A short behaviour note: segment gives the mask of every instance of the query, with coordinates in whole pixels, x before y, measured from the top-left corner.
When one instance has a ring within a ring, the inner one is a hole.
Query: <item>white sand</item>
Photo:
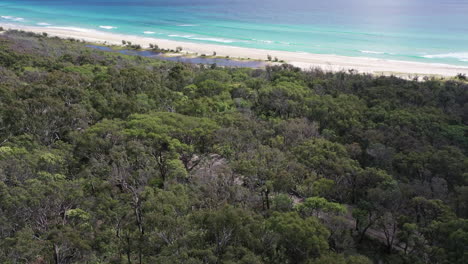
[[[83,29],[79,28],[22,26],[15,24],[0,24],[4,29],[16,29],[38,33],[46,32],[51,36],[56,36],[62,38],[73,38],[83,40],[88,42],[105,43],[115,45],[121,45],[123,40],[130,41],[134,44],[138,44],[144,47],[149,47],[149,44],[157,44],[160,48],[169,49],[174,49],[177,47],[183,47],[183,52],[212,55],[215,50],[218,56],[229,56],[232,58],[245,58],[265,60],[270,55],[302,69],[307,69],[319,67],[325,70],[333,71],[348,70],[356,70],[363,73],[386,74],[384,75],[394,74],[400,76],[427,76],[431,75],[444,76],[454,76],[460,73],[468,74],[468,67],[449,65],[378,59],[361,57],[353,57],[293,52],[276,51],[208,44],[201,44],[136,36],[115,34],[110,32]]]

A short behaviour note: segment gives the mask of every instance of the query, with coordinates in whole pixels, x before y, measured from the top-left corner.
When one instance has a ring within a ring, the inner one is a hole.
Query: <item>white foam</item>
[[[51,26],[47,26],[47,28],[54,29],[65,30],[69,31],[82,32],[95,32],[94,30],[82,28],[76,27],[65,27]]]
[[[181,24],[176,26],[183,27],[193,27],[198,25],[190,24]]]
[[[149,31],[145,31],[142,33],[147,34],[154,34],[157,32]]]
[[[11,16],[1,16],[2,19],[11,20],[11,21],[20,22],[24,22],[25,20],[24,18]]]
[[[167,36],[172,37],[185,38],[189,38],[188,39],[194,36],[190,35],[182,35],[172,34]]]
[[[103,25],[99,26],[99,28],[106,29],[108,30],[117,29],[117,27],[111,26],[101,26]]]
[[[385,52],[375,51],[364,50],[360,50],[361,53],[372,54],[385,54]]]
[[[221,38],[212,38],[202,37],[198,37],[191,35],[182,35],[172,34],[167,36],[172,37],[183,38],[187,39],[194,40],[208,41],[213,42],[227,43],[231,43],[235,42],[234,40]]]
[[[468,61],[468,52],[462,52],[458,53],[448,53],[444,54],[426,55],[425,55],[421,57],[432,59],[457,59],[457,60],[465,62]]]
[[[271,44],[275,41],[268,40],[264,40],[252,39],[253,41],[265,43],[270,44]]]
[[[234,40],[219,38],[206,38],[198,37],[194,37],[189,39],[196,40],[208,41],[215,42],[227,43],[231,43],[235,42]]]
[[[41,23],[37,23],[37,25],[42,26],[51,26],[51,24],[43,22],[39,22]]]

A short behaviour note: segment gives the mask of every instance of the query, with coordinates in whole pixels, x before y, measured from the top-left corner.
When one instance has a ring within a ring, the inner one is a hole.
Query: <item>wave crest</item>
[[[117,29],[117,27],[111,26],[106,26],[102,25],[98,27],[100,28],[109,30],[113,29]]]
[[[17,22],[21,22],[25,21],[25,19],[20,17],[8,16],[0,16],[2,19],[9,20]]]
[[[275,42],[271,40],[266,40],[252,39],[252,41],[264,43],[269,44],[271,44]]]
[[[95,30],[88,29],[84,28],[74,27],[65,27],[51,26],[47,26],[47,28],[54,29],[65,30],[79,32],[95,32]]]
[[[208,41],[215,42],[228,43],[232,43],[236,41],[230,39],[216,38],[209,38],[197,37],[193,37],[195,38],[191,38],[189,39],[197,40]]]
[[[454,53],[438,54],[430,55],[426,55],[422,56],[422,57],[430,59],[456,59],[463,62],[468,62],[468,52],[462,52],[456,53],[456,52]]]
[[[184,38],[190,38],[194,36],[190,35],[182,35],[172,34],[167,36],[171,37]]]
[[[364,50],[360,50],[361,53],[372,54],[385,54],[385,52],[375,51]]]
[[[191,40],[197,40],[214,42],[223,43],[232,43],[236,42],[235,40],[231,39],[220,38],[208,37],[201,37],[190,35],[180,35],[172,34],[167,36],[171,37],[182,38],[183,38]]]

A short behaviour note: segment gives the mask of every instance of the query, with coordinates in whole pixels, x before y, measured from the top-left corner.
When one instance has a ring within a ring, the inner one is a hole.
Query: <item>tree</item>
[[[389,182],[388,184],[369,190],[368,199],[373,204],[372,206],[377,214],[376,225],[383,233],[385,238],[388,253],[392,251],[396,241],[398,228],[404,207],[402,194],[396,182]]]
[[[234,171],[245,176],[244,182],[246,186],[260,193],[262,200],[262,208],[265,210],[269,210],[271,201],[270,200],[271,193],[275,190],[275,186],[280,187],[287,190],[292,184],[288,170],[288,163],[285,155],[280,150],[261,145],[257,148],[245,153],[242,153],[238,159],[233,165]],[[290,185],[282,186],[278,186],[275,181],[283,182],[282,177],[286,178],[285,182]]]
[[[306,262],[309,264],[371,264],[372,262],[371,260],[364,256],[360,255],[352,255],[345,257],[344,255],[340,254],[333,253],[329,253],[329,254],[324,255],[317,259]]]
[[[308,105],[311,105],[308,117],[310,120],[317,121],[321,128],[325,128],[334,130],[340,135],[348,134],[352,131],[355,131],[362,128],[364,114],[367,109],[365,102],[353,95],[341,94],[335,97],[328,95],[317,97],[312,97]]]
[[[276,252],[280,252],[284,251],[285,256],[274,256],[278,262],[290,261],[294,263],[302,263],[310,258],[318,257],[328,249],[327,239],[329,235],[328,231],[324,226],[320,224],[318,220],[312,217],[309,217],[305,219],[301,218],[298,214],[293,212],[289,213],[279,213],[275,212],[267,221],[267,228],[276,234]]]
[[[342,204],[327,201],[325,198],[317,197],[312,197],[307,199],[302,203],[295,207],[302,215],[307,216],[314,216],[318,218],[323,218],[326,216],[320,214],[329,214],[327,213],[336,214],[342,214],[346,213],[346,209]]]
[[[211,137],[213,132],[217,129],[217,125],[213,121],[203,118],[195,118],[173,113],[156,113],[147,115],[132,115],[129,119],[125,133],[131,137],[139,138],[144,140],[146,144],[150,144],[153,147],[152,154],[156,158],[163,178],[167,178],[169,170],[175,170],[177,165],[177,158],[180,158],[186,170],[190,171],[199,164],[202,159],[201,155],[209,150],[211,143]]]
[[[353,193],[353,180],[362,170],[357,162],[351,159],[344,146],[338,143],[334,143],[322,138],[317,138],[306,141],[292,150],[299,161],[311,170],[315,171],[318,175],[334,181],[336,185],[340,187],[336,189],[333,197],[343,201],[348,196]]]
[[[274,210],[282,212],[286,212],[292,210],[293,208],[293,202],[289,197],[288,195],[284,194],[280,194],[276,196],[275,196],[272,201]]]
[[[373,204],[368,201],[361,201],[357,206],[357,208],[353,208],[352,215],[356,222],[355,229],[358,234],[358,243],[361,243],[364,239],[368,230],[375,225],[377,221],[380,216],[377,210]]]
[[[413,253],[425,254],[424,249],[425,243],[424,238],[419,232],[417,224],[404,223],[397,234],[397,238],[400,243],[404,244],[403,249],[405,254],[415,254]]]
[[[258,91],[258,100],[256,108],[259,112],[271,116],[275,116],[285,118],[289,118],[301,116],[303,113],[308,111],[306,101],[307,98],[311,96],[311,92],[300,82],[282,81],[278,81],[272,86],[267,86]]]
[[[448,260],[451,263],[464,263],[467,256],[466,246],[468,242],[468,220],[464,219],[458,219],[447,222],[434,222],[427,231],[426,236],[429,240],[430,244],[432,247],[430,254],[431,261],[440,261],[444,259]]]
[[[234,248],[242,247],[248,249],[252,252],[259,251],[262,247],[263,229],[261,226],[261,222],[257,215],[251,213],[245,210],[227,206],[217,211],[207,212],[201,212],[195,215],[197,225],[203,230],[204,237],[207,244],[205,247],[211,249],[216,257],[220,259],[224,258],[226,253]]]

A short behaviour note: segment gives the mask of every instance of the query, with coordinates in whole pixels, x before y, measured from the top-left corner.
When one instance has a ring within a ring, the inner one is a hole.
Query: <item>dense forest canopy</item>
[[[0,263],[246,263],[363,264],[374,263],[466,263],[468,253],[468,84],[462,80],[427,80],[423,82],[353,73],[330,73],[319,70],[303,71],[287,65],[255,69],[181,64],[88,49],[83,43],[8,30],[0,36]]]

